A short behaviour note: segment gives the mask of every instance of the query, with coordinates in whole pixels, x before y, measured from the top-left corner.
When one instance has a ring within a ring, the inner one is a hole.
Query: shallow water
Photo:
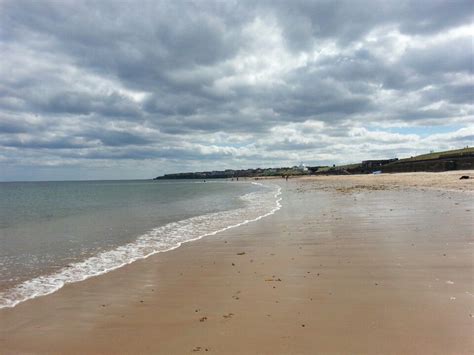
[[[152,254],[176,248],[182,243],[257,219],[279,208],[278,195],[280,190],[275,186],[242,182],[210,181],[206,183],[195,181],[99,181],[87,182],[0,183],[0,307],[10,307],[30,298],[54,292],[67,283],[80,281],[89,277],[101,274]]]

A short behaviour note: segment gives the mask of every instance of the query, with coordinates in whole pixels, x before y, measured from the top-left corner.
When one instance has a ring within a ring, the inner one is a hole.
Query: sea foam
[[[0,293],[0,308],[13,307],[20,303],[30,299],[50,294],[58,290],[67,284],[82,281],[114,270],[138,260],[146,258],[157,253],[169,251],[177,248],[184,243],[193,241],[222,232],[226,230],[259,220],[273,214],[281,208],[281,188],[273,184],[252,183],[262,188],[258,191],[246,194],[240,197],[245,203],[245,207],[227,211],[206,214],[171,223],[155,228],[140,236],[133,242],[118,247],[112,250],[104,251],[83,261],[71,264],[51,274],[40,276],[22,283],[12,288]]]

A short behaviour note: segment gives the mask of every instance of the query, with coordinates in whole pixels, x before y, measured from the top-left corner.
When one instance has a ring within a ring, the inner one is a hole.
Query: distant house
[[[298,171],[304,172],[308,171],[308,168],[304,165],[306,164],[300,163],[300,165],[296,166],[294,166],[295,171],[296,170],[300,170]]]

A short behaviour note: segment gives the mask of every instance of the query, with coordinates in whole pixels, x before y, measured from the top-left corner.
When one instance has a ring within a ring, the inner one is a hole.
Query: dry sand
[[[328,188],[343,188],[349,187],[353,189],[358,187],[376,189],[395,189],[401,187],[413,187],[436,190],[474,192],[474,170],[468,170],[466,171],[451,171],[435,173],[419,172],[408,173],[386,174],[352,175],[331,176],[317,176],[303,177],[302,179],[318,182]],[[459,181],[460,176],[469,176],[470,179]]]
[[[67,286],[54,294],[25,302],[12,309],[0,309],[0,353],[151,353],[174,354],[199,353],[232,354],[313,354],[324,353],[357,354],[474,354],[474,285],[473,180],[458,180],[460,175],[474,175],[472,171],[437,174],[402,174],[371,176],[323,177],[277,181],[283,188],[283,208],[272,216],[137,262],[105,275]]]

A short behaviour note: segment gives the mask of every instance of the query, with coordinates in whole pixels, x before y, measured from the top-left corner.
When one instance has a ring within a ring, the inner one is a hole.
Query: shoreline
[[[230,217],[242,210],[244,215],[255,205],[257,201],[248,202],[249,206],[207,214],[195,216],[184,220],[175,221],[155,228],[138,237],[136,241],[119,246],[114,249],[101,252],[84,260],[73,263],[53,273],[45,274],[23,282],[11,288],[0,289],[0,310],[4,308],[14,308],[19,304],[39,297],[43,297],[54,293],[69,284],[85,281],[90,278],[101,276],[135,262],[146,259],[154,255],[172,251],[187,243],[194,242],[206,237],[212,236],[230,229],[237,228],[243,225],[254,222],[273,214],[281,208],[281,187],[261,184],[256,182],[249,181],[245,183],[258,185],[262,187],[264,192],[267,189],[275,189],[269,193],[273,195],[274,201],[267,201],[275,204],[270,206],[268,211],[258,211],[259,215],[251,215],[250,219],[233,221]],[[179,234],[180,227],[184,222],[186,227],[196,221],[198,222],[197,228],[201,234],[181,241],[175,240],[176,244],[170,245],[163,249],[158,248],[150,251],[155,241],[148,242],[147,245],[141,245],[140,241],[145,237],[156,234],[161,230],[174,234]],[[220,223],[205,231],[198,223],[204,218],[210,222],[214,219],[223,218],[228,220],[227,224],[221,225]],[[116,259],[118,254],[128,255],[131,249],[143,249],[143,253],[124,259],[107,262],[108,258]],[[239,197],[244,198],[256,193],[249,193]],[[99,264],[103,268],[97,268],[95,264]],[[88,273],[84,273],[83,269],[88,270]],[[11,297],[17,297],[13,301]]]
[[[470,195],[473,191],[472,180],[457,181],[445,173],[433,190],[428,175],[416,173],[418,181],[407,184],[398,177],[397,187],[392,189],[392,182],[377,180],[381,176],[358,176],[301,178],[278,182],[283,188],[283,206],[278,212],[261,220],[183,245],[171,251],[154,255],[98,277],[67,285],[54,294],[34,299],[12,308],[0,310],[0,347],[7,353],[27,352],[42,353],[103,353],[107,352],[176,353],[210,352],[219,353],[354,353],[470,353],[474,350],[472,314],[474,310],[472,211],[474,206]],[[465,188],[454,192],[439,187],[450,188],[454,180]]]

